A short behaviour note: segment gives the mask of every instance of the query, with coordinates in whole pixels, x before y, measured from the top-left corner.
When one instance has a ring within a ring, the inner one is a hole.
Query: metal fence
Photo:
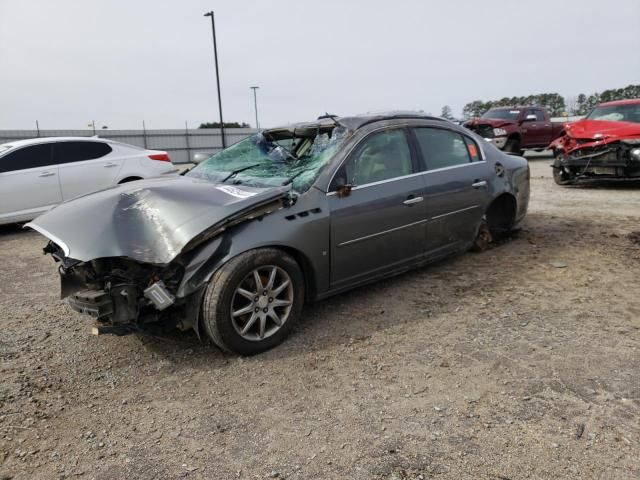
[[[199,152],[214,153],[222,149],[222,137],[219,129],[171,129],[169,130],[96,130],[97,136],[145,148],[167,151],[173,163],[191,163],[194,153]],[[18,140],[40,137],[89,137],[94,135],[93,130],[0,130],[0,144]],[[259,130],[249,128],[231,129],[226,128],[225,133],[227,147],[257,132]]]
[[[97,130],[96,134],[101,138],[110,139],[150,149],[154,149],[167,151],[174,163],[191,163],[195,152],[214,153],[222,149],[222,137],[219,129],[167,129],[165,130]],[[0,144],[13,141],[38,137],[51,137],[55,136],[76,137],[87,137],[95,135],[93,130],[0,130]],[[226,145],[231,145],[257,132],[257,129],[246,128],[225,129]],[[560,117],[550,119],[556,122],[576,121],[584,117]]]

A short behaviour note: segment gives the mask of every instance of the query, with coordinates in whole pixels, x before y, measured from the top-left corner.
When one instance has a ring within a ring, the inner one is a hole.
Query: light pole
[[[220,123],[222,142],[222,149],[226,148],[226,144],[224,126],[222,111],[221,95],[218,63],[217,50],[216,35],[215,30],[214,11],[207,12],[203,15],[211,17],[212,32],[213,38],[214,55],[218,97],[219,111]]]
[[[255,115],[256,121],[256,129],[259,129],[258,113],[257,100],[257,90],[260,86],[251,86],[250,88],[253,90],[254,100]]]

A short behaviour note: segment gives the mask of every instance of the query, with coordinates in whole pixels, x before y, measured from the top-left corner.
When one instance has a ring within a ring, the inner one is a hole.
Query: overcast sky
[[[246,0],[236,1],[172,0],[0,0],[0,129],[32,129],[38,119],[42,128],[85,128],[91,120],[111,128],[140,128],[143,118],[148,128],[180,128],[218,119],[210,21],[202,13],[215,9],[224,120],[255,123],[250,85],[259,85],[258,100],[262,127],[311,119],[324,112],[342,115],[390,109],[422,110],[436,114],[448,103],[459,116],[462,106],[471,100],[550,92],[570,96],[640,83],[640,0],[534,0],[530,1],[462,0],[431,1],[333,0]]]

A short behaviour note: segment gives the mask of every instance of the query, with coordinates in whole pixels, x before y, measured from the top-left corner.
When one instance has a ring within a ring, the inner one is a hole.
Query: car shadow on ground
[[[575,184],[566,186],[564,187],[573,188],[598,189],[625,190],[625,189],[634,190],[640,188],[640,179],[584,179]]]
[[[28,228],[24,229],[24,222],[19,224],[10,224],[0,225],[0,238],[23,234],[30,232],[33,233],[33,230]]]

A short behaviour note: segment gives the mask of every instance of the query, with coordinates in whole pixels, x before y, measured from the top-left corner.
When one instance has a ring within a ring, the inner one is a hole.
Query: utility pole
[[[226,145],[222,108],[221,96],[220,83],[218,61],[216,35],[215,30],[214,11],[207,12],[203,15],[211,17],[212,32],[213,38],[214,56],[216,76],[219,110],[220,124],[221,130],[222,144],[222,148],[225,149]]]
[[[259,129],[258,111],[257,102],[257,90],[260,86],[251,86],[250,88],[253,90],[254,100],[255,115],[256,125],[256,129]]]

